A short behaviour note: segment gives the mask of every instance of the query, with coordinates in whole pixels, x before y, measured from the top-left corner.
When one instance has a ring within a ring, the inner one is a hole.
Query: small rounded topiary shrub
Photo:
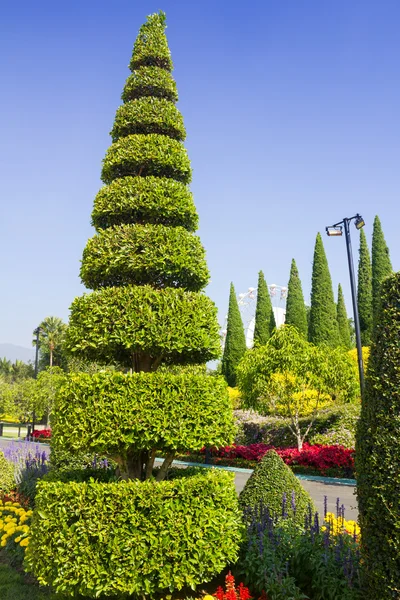
[[[14,468],[12,464],[5,458],[4,454],[0,450],[0,492],[8,492],[15,487]]]
[[[259,463],[240,494],[239,503],[246,516],[246,511],[256,510],[260,505],[267,507],[272,517],[287,516],[299,525],[304,525],[306,515],[311,504],[312,514],[316,511],[311,497],[303,488],[291,470],[283,461],[274,450],[269,450]]]

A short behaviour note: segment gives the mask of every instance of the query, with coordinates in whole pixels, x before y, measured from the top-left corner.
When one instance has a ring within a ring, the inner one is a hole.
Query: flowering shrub
[[[25,549],[29,543],[30,520],[33,513],[32,510],[26,510],[20,503],[2,499],[0,502],[0,546],[6,549],[11,555],[15,559],[22,563]]]
[[[296,448],[274,448],[273,446],[261,443],[257,443],[246,446],[236,445],[222,448],[212,452],[216,457],[226,459],[233,459],[240,458],[259,462],[268,450],[274,449],[287,465],[292,466],[298,466],[311,467],[318,470],[322,473],[331,468],[338,468],[352,470],[354,469],[354,450],[346,448],[340,445],[325,446],[321,444],[312,445],[305,443],[300,451]]]
[[[44,429],[42,430],[35,430],[32,432],[32,436],[35,440],[46,439],[50,439],[51,437],[51,429]]]
[[[252,597],[250,593],[248,588],[241,583],[236,587],[235,583],[235,579],[229,570],[229,572],[225,578],[225,592],[220,585],[217,589],[214,596],[208,597],[202,600],[209,600],[209,598],[215,598],[218,600],[251,600]]]

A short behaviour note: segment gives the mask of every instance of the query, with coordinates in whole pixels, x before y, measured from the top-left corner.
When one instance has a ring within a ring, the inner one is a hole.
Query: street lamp
[[[36,341],[35,339],[36,344],[35,359],[34,374],[34,378],[37,379],[38,372],[38,368],[39,346],[39,339],[41,331],[42,331],[40,327],[37,327],[33,332],[36,337]],[[35,429],[35,411],[33,411],[32,418],[32,435]]]
[[[350,234],[350,223],[353,219],[358,230],[362,228],[365,224],[364,219],[358,214],[350,218],[345,218],[341,221],[329,227],[326,227],[326,232],[329,237],[343,235],[343,228],[345,233],[350,280],[352,297],[353,310],[356,341],[359,373],[361,396],[362,398],[364,394],[364,372],[362,352],[361,337],[357,298],[356,286]]]

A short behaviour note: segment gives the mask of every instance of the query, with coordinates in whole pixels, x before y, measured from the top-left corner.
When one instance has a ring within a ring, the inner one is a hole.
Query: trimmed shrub
[[[262,506],[268,509],[272,517],[278,518],[287,515],[294,522],[303,526],[310,507],[315,511],[311,497],[303,488],[291,470],[283,461],[273,449],[266,453],[253,472],[239,496],[239,504],[243,511],[246,519],[246,509],[256,510]]]
[[[151,66],[153,67],[141,67],[135,70],[127,79],[122,95],[122,100],[125,102],[138,98],[151,96],[165,99],[174,102],[178,101],[178,95],[176,83],[170,73],[159,67]]]
[[[254,328],[254,346],[260,346],[265,345],[275,329],[276,329],[276,323],[269,291],[263,272],[259,270],[258,278],[257,297]]]
[[[199,238],[181,227],[166,227],[162,225],[144,225],[126,224],[107,229],[89,240],[83,254],[82,264],[80,274],[82,282],[88,287],[94,289],[109,286],[119,286],[129,284],[143,285],[148,284],[158,288],[179,287],[193,291],[199,291],[208,283],[209,277],[204,250]]]
[[[236,387],[236,373],[237,367],[246,351],[246,342],[243,324],[233,283],[231,283],[230,289],[229,304],[227,322],[227,331],[225,340],[224,351],[221,363],[221,372],[230,387]]]
[[[15,487],[14,466],[5,458],[4,454],[0,450],[0,492],[7,493]]]
[[[181,226],[190,231],[195,231],[198,224],[198,217],[194,204],[192,194],[187,186],[172,179],[153,177],[124,177],[116,180],[101,189],[96,196],[92,216],[92,223],[97,230],[103,229],[114,225],[128,223],[140,223],[159,224],[172,227]]]
[[[160,453],[176,450],[201,450],[206,439],[208,444],[218,447],[225,445],[226,440],[233,441],[235,430],[232,420],[231,406],[224,380],[220,377],[208,377],[191,373],[173,374],[161,371],[154,373],[141,373],[125,374],[121,373],[75,374],[71,376],[59,395],[53,417],[53,432],[58,447],[74,451],[85,449],[89,452],[111,457],[129,448],[133,451],[157,449]]]
[[[171,71],[173,66],[170,52],[165,34],[165,13],[161,12],[147,16],[147,21],[142,25],[140,29],[134,45],[132,57],[129,66],[132,71],[143,66],[156,66]]]
[[[174,104],[164,98],[145,97],[130,101],[118,108],[115,119],[113,128],[110,134],[114,142],[118,140],[121,136],[126,136],[134,134],[148,134],[152,133],[165,135],[182,142],[186,137],[186,133],[181,114]]]
[[[169,177],[187,184],[191,182],[191,171],[190,162],[185,148],[181,142],[159,134],[135,134],[120,139],[110,146],[104,159],[101,177],[104,183],[110,183],[114,178],[129,176],[148,176]]]
[[[129,368],[132,367],[133,353],[147,353],[148,357],[147,371],[154,362],[153,357],[162,356],[164,360],[183,364],[202,363],[218,358],[220,354],[219,327],[216,318],[217,311],[213,302],[203,294],[170,288],[157,290],[149,286],[138,286],[134,287],[105,288],[75,299],[71,307],[71,315],[66,337],[66,342],[72,352],[85,358],[106,363],[115,360]]]
[[[191,477],[156,483],[152,480],[140,481],[122,481],[115,483],[48,483],[40,485],[36,500],[37,506],[31,528],[31,541],[26,553],[27,568],[34,569],[40,583],[52,585],[56,592],[71,592],[89,597],[137,594],[153,597],[157,593],[182,589],[186,586],[194,587],[205,580],[210,579],[224,568],[227,560],[234,562],[237,558],[240,536],[240,520],[232,474],[209,471]]]
[[[304,299],[301,282],[298,270],[294,259],[292,259],[289,281],[287,291],[285,322],[287,325],[291,325],[297,328],[299,332],[303,334],[306,339],[308,335],[307,311]]]
[[[384,280],[381,290],[381,303],[376,322],[367,372],[366,387],[357,431],[356,452],[357,490],[359,507],[362,542],[361,550],[364,563],[364,583],[368,600],[387,600],[399,597],[400,591],[399,579],[400,567],[400,370],[400,272]]]

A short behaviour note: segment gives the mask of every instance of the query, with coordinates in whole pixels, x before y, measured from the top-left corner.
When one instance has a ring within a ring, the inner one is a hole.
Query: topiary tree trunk
[[[363,399],[356,437],[356,457],[357,491],[360,516],[365,597],[369,600],[387,600],[400,597],[400,494],[400,342],[400,272],[383,281],[381,292],[381,302],[373,337],[367,373],[365,394]]]
[[[191,167],[183,142],[185,135],[182,117],[175,105],[177,96],[163,13],[151,15],[139,31],[130,65],[132,74],[128,77],[111,134],[114,140],[103,161],[102,178],[105,184],[96,197],[91,220],[97,232],[84,249],[80,275],[84,284],[95,291],[74,300],[66,340],[69,351],[79,358],[123,365],[127,372],[71,373],[55,407],[53,427],[54,447],[98,453],[116,461],[121,481],[114,483],[45,483],[37,499],[38,510],[27,560],[37,577],[61,591],[89,596],[156,593],[198,583],[211,577],[237,555],[239,533],[235,491],[232,478],[228,482],[223,474],[208,473],[177,481],[163,481],[177,451],[199,450],[206,444],[218,447],[232,442],[234,431],[233,416],[224,380],[188,369],[168,370],[168,365],[203,364],[220,356],[220,343],[216,307],[202,291],[209,279],[204,250],[195,233],[198,220],[190,189]],[[164,458],[154,482],[153,470],[156,455]],[[225,539],[221,545],[215,536],[218,528]]]

